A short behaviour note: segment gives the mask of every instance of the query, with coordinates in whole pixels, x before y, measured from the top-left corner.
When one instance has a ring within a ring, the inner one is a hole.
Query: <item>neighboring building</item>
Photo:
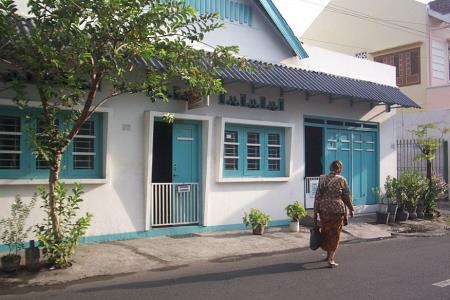
[[[430,71],[430,83],[427,92],[427,99],[426,110],[433,111],[450,110],[450,0],[437,0],[429,3],[428,14],[429,14],[430,38],[430,63],[429,67]],[[450,112],[447,117],[447,122],[450,122]]]
[[[213,46],[226,43],[239,45],[242,53],[260,72],[246,73],[236,69],[225,70],[222,75],[228,94],[220,96],[211,95],[202,107],[188,109],[189,105],[178,97],[175,85],[169,103],[151,103],[144,94],[118,97],[111,100],[86,124],[65,155],[62,176],[67,183],[83,182],[86,186],[82,211],[90,211],[94,216],[87,240],[96,241],[194,231],[242,228],[242,214],[252,208],[259,208],[272,216],[272,225],[288,224],[284,208],[291,202],[304,200],[305,177],[314,177],[327,171],[327,167],[333,159],[344,160],[344,172],[352,188],[355,204],[360,212],[375,211],[377,202],[371,188],[381,185],[386,176],[396,173],[396,157],[392,106],[415,107],[415,103],[395,86],[395,71],[393,67],[355,58],[314,47],[303,47],[270,0],[224,1],[190,1],[191,5],[202,11],[218,11],[226,25],[225,29],[207,34],[205,43]],[[46,184],[46,165],[35,159],[25,144],[24,115],[16,109],[7,94],[2,94],[0,101],[0,218],[8,214],[8,206],[16,193],[28,198],[32,196],[37,184]],[[177,121],[171,125],[161,121],[164,112],[174,112]],[[40,212],[35,209],[30,222],[40,222]]]
[[[403,92],[418,103],[423,109],[402,109],[396,118],[397,135],[398,139],[410,139],[411,135],[408,130],[413,129],[419,124],[433,122],[443,127],[450,127],[450,121],[450,0],[440,0],[432,1],[427,5],[414,0],[380,0],[376,1],[366,0],[331,0],[328,5],[311,25],[302,37],[304,41],[329,49],[357,57],[395,66],[396,72],[397,84]]]

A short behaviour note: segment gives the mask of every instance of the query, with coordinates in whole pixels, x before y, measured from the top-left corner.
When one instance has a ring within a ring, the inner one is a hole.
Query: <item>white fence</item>
[[[165,226],[198,224],[199,199],[198,192],[198,183],[152,183],[152,227]]]

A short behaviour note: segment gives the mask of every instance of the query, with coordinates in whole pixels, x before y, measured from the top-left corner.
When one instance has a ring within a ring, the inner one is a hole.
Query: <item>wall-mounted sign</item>
[[[219,94],[219,104],[223,105],[236,106],[251,108],[262,109],[274,111],[284,111],[284,100],[282,97],[275,99],[270,100],[263,96],[259,96],[254,94],[241,94],[238,96],[227,94]]]
[[[184,193],[190,192],[191,190],[191,185],[186,184],[184,185],[177,185],[177,192],[179,193],[183,192]]]
[[[319,181],[319,177],[306,177],[305,180],[305,208],[309,209],[314,207],[314,200]]]

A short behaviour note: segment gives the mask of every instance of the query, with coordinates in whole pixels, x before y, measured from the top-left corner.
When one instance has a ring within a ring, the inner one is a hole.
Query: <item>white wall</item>
[[[349,55],[343,54],[308,44],[303,44],[304,47],[309,56],[308,58],[300,60],[287,59],[282,63],[293,66],[309,70],[317,71],[360,80],[365,80],[389,86],[396,86],[395,73],[395,67],[367,60],[359,59]]]
[[[283,182],[257,182],[233,183],[217,182],[216,173],[218,159],[216,148],[218,137],[213,134],[202,142],[211,144],[210,158],[205,181],[207,209],[205,213],[205,225],[240,224],[243,212],[253,207],[261,209],[271,215],[274,220],[286,220],[284,206],[297,200],[303,201],[304,156],[303,115],[312,115],[338,117],[348,119],[386,122],[381,125],[381,173],[382,181],[387,174],[396,174],[396,160],[390,145],[394,143],[393,131],[389,119],[393,113],[377,115],[375,108],[371,112],[368,103],[360,103],[350,106],[350,102],[346,100],[336,101],[330,104],[327,97],[314,97],[307,101],[303,95],[293,92],[285,96],[285,108],[284,112],[218,105],[216,97],[211,97],[211,106],[190,111],[186,113],[197,115],[290,123],[294,123],[291,158],[292,172],[290,178]],[[176,112],[181,113],[185,111],[185,102],[173,101],[168,104],[158,103],[153,104],[143,96],[124,96],[112,100],[106,105],[112,113],[107,153],[109,158],[110,176],[106,183],[87,185],[82,210],[91,212],[94,216],[88,235],[94,235],[140,231],[145,229],[145,222],[149,212],[145,208],[145,144],[148,137],[144,133],[144,112],[151,110]],[[15,194],[19,193],[25,198],[31,198],[36,186],[29,185],[0,185],[0,218],[7,216],[8,208]],[[228,90],[238,93],[250,93],[250,86],[246,84],[227,85]],[[278,98],[278,89],[265,88],[256,92],[270,99]],[[42,219],[36,208],[30,223],[36,223]],[[125,123],[131,126],[129,131],[122,130]],[[212,131],[215,132],[215,121]]]
[[[215,46],[218,45],[224,45],[229,46],[234,45],[238,45],[240,50],[240,55],[253,59],[274,63],[278,63],[287,58],[293,57],[294,54],[285,40],[268,18],[255,3],[256,2],[247,0],[246,3],[252,6],[253,14],[253,23],[251,27],[245,24],[239,24],[236,22],[231,22],[223,20],[226,28],[206,34],[204,41],[207,45]]]

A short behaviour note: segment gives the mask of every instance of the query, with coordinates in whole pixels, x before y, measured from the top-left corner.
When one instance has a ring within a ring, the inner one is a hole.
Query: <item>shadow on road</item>
[[[135,289],[156,288],[183,284],[213,282],[231,280],[239,278],[261,276],[275,274],[295,272],[319,270],[320,269],[326,269],[327,267],[324,262],[318,261],[312,261],[314,262],[296,263],[289,263],[277,264],[260,267],[232,271],[226,272],[202,274],[154,281],[143,281],[131,283],[115,285],[110,285],[101,287],[91,288],[80,290],[80,292],[85,293],[103,291],[118,290]]]

